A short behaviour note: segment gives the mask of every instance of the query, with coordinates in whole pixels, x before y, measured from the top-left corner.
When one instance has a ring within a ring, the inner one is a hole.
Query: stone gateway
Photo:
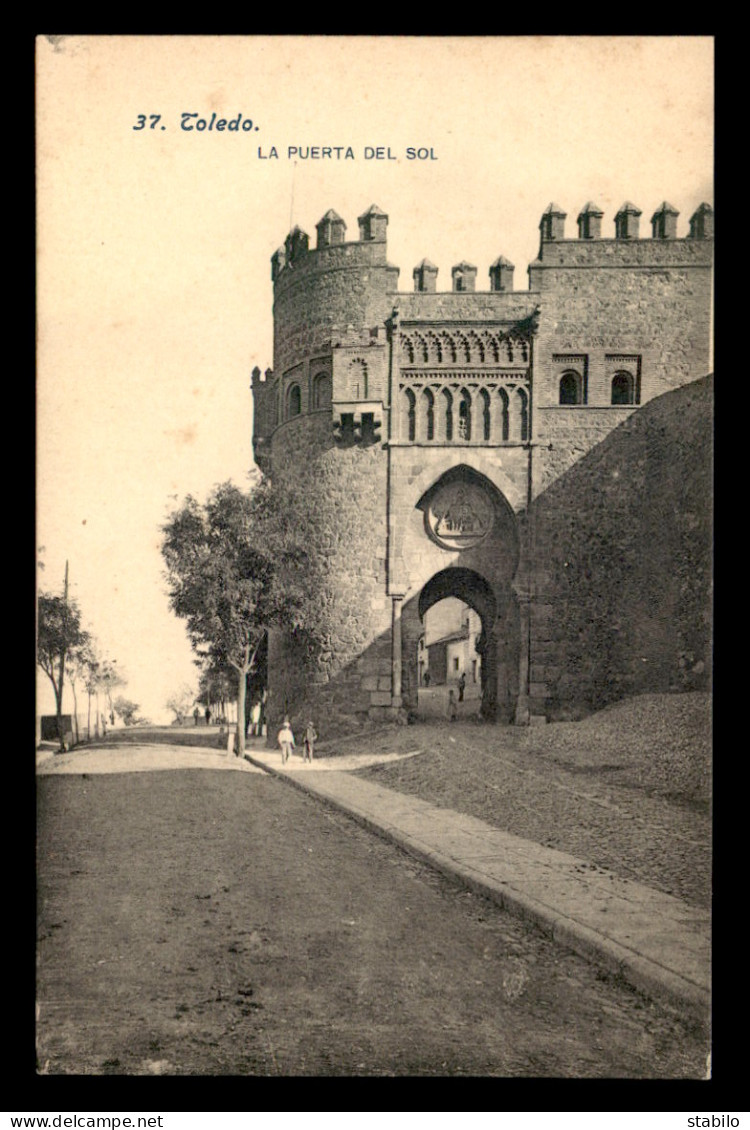
[[[665,201],[651,217],[651,236],[639,237],[640,209],[626,202],[614,218],[614,237],[602,236],[602,210],[588,202],[579,213],[577,238],[565,238],[565,211],[552,203],[541,216],[539,257],[528,267],[529,290],[513,289],[514,265],[501,255],[489,267],[489,290],[477,290],[477,268],[466,261],[453,266],[448,291],[437,287],[438,268],[426,258],[413,269],[413,292],[398,291],[399,269],[387,260],[387,215],[374,205],[359,217],[359,239],[347,242],[345,221],[331,209],[317,224],[317,246],[296,226],[271,259],[274,288],[274,369],[253,371],[255,460],[281,486],[316,481],[316,524],[336,612],[331,637],[312,655],[281,629],[270,632],[268,664],[269,720],[315,718],[323,730],[406,717],[418,709],[418,643],[428,609],[447,597],[457,597],[480,616],[481,713],[487,720],[524,723],[532,716],[573,717],[630,693],[692,687],[707,679],[709,657],[711,394],[708,382],[714,212],[704,203],[690,219],[689,234],[677,236],[677,210]]]

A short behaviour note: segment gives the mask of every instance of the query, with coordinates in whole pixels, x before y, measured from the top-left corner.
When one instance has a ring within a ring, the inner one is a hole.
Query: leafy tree
[[[86,684],[92,654],[93,642],[89,632],[82,632],[81,642],[76,646],[70,649],[67,659],[67,673],[74,700],[74,713],[73,717],[74,733],[74,739],[77,744],[80,739],[78,727],[77,690],[79,683]]]
[[[114,708],[112,696],[115,689],[123,687],[127,684],[127,680],[122,672],[117,669],[117,661],[106,658],[100,662],[98,685],[104,692],[108,707],[108,712],[111,724],[114,725]]]
[[[202,660],[202,669],[199,680],[199,691],[196,701],[205,707],[217,706],[222,717],[226,716],[227,704],[231,702],[236,702],[238,689],[236,672],[227,661],[209,656]]]
[[[129,726],[138,724],[142,720],[138,718],[137,713],[140,705],[126,699],[122,695],[115,699],[113,706],[116,713],[122,718],[125,725]]]
[[[71,652],[83,645],[85,636],[80,624],[80,612],[75,602],[69,599],[67,595],[61,596],[40,592],[38,600],[37,663],[49,678],[55,694],[58,736],[61,750],[65,748],[62,721],[62,703],[67,660]]]
[[[244,753],[246,679],[265,634],[267,624],[265,598],[271,583],[273,572],[269,557],[251,541],[254,532],[253,507],[250,497],[230,482],[215,487],[204,506],[189,495],[163,526],[162,554],[166,564],[170,603],[175,614],[186,621],[189,636],[198,656],[203,660],[228,664],[234,670],[237,686],[238,718],[237,751],[240,756]]]
[[[187,684],[183,684],[178,691],[171,695],[165,704],[168,709],[172,711],[175,717],[174,722],[179,725],[183,724],[187,715],[196,699],[193,691]]]

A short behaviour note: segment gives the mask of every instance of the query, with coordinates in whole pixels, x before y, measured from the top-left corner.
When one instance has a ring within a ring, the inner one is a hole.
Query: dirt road
[[[612,982],[602,981],[586,962],[560,951],[536,932],[470,892],[463,891],[320,803],[261,773],[182,769],[135,773],[40,776],[39,781],[39,902],[38,1029],[39,1070],[48,1074],[137,1075],[453,1075],[614,1078],[701,1078],[705,1073],[705,1041],[673,1016]]]

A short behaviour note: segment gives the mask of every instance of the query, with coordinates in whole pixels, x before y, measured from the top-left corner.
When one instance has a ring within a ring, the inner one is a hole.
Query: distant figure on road
[[[210,726],[211,716],[211,710],[208,705],[205,710],[205,716],[206,726]]]
[[[430,675],[429,671],[425,671],[423,678],[423,684],[425,687],[429,687],[430,679]]]
[[[458,688],[459,692],[458,701],[461,702],[464,700],[464,694],[466,683],[466,676],[463,671],[458,682]]]
[[[314,746],[318,736],[312,721],[310,721],[307,726],[305,733],[303,751],[303,761],[313,761],[314,751]]]
[[[291,756],[292,750],[295,745],[295,741],[288,717],[285,717],[282,727],[278,733],[277,740],[279,746],[281,750],[282,760],[283,766]]]
[[[200,712],[197,704],[193,712],[194,722],[195,726],[198,727],[198,721]]]
[[[250,736],[257,736],[260,731],[260,724],[261,705],[260,701],[256,701],[252,708],[250,726]]]
[[[449,701],[448,706],[449,720],[452,722],[456,720],[458,715],[457,704],[454,691],[451,689],[449,692]]]

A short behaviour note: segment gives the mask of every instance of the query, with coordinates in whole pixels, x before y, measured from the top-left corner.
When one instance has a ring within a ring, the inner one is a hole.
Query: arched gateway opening
[[[425,536],[445,553],[446,566],[427,578],[420,591],[404,602],[401,623],[402,702],[414,714],[426,716],[442,711],[447,718],[449,689],[459,690],[461,680],[467,693],[459,715],[480,713],[486,720],[511,722],[514,718],[519,689],[520,623],[518,604],[512,585],[519,564],[519,533],[516,517],[505,496],[483,475],[466,466],[450,469],[431,486],[416,506],[423,511]]]
[[[425,630],[420,637],[418,706],[420,715],[446,715],[449,689],[474,713],[490,701],[496,676],[488,645],[497,616],[497,603],[491,587],[484,577],[471,570],[458,567],[444,570],[434,576],[421,591],[417,605],[420,622]],[[430,611],[436,613],[433,626],[431,622]],[[469,711],[460,708],[461,715]]]

